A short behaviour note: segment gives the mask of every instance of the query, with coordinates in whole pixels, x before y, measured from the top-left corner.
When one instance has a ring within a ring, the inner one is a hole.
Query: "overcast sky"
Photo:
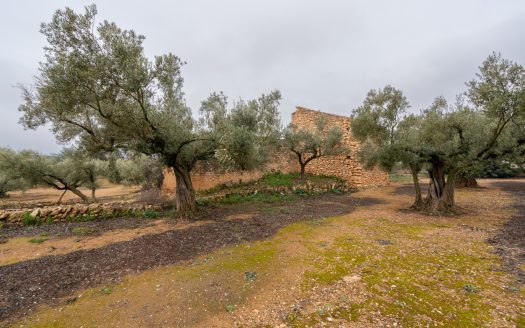
[[[184,69],[186,99],[195,112],[201,101],[212,91],[223,91],[232,100],[242,98],[249,99],[278,88],[284,97],[280,108],[284,124],[289,122],[291,113],[297,105],[343,115],[347,115],[362,102],[368,90],[390,84],[404,91],[415,111],[430,104],[435,96],[442,95],[451,100],[465,89],[464,83],[473,78],[478,66],[493,51],[501,52],[504,57],[525,65],[525,1],[484,1],[480,0],[462,1],[387,0],[381,1],[236,0],[136,1],[99,0],[97,21],[109,20],[126,29],[132,29],[146,36],[144,47],[148,56],[172,52],[188,63]],[[58,151],[62,146],[56,144],[51,133],[45,127],[35,131],[26,131],[18,124],[20,97],[16,84],[31,83],[43,55],[44,39],[38,31],[41,22],[49,21],[55,10],[67,6],[79,11],[94,1],[28,0],[3,0],[0,15],[0,27],[2,32],[2,49],[0,56],[0,145],[19,149],[30,148],[47,153]]]

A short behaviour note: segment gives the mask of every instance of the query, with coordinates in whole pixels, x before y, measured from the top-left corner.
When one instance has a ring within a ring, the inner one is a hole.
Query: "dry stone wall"
[[[117,203],[104,203],[82,204],[51,206],[38,207],[30,209],[18,209],[0,210],[0,224],[17,224],[38,223],[52,223],[67,220],[73,220],[81,218],[93,218],[110,217],[120,215],[131,215],[148,211],[160,210],[161,206],[153,205],[141,204],[122,202]]]
[[[351,121],[349,117],[341,116],[308,109],[303,107],[297,107],[292,116],[292,122],[300,128],[314,129],[317,120],[322,116],[328,127],[338,126],[342,129],[345,146],[350,150],[349,154],[323,157],[313,160],[307,166],[305,170],[309,173],[333,175],[345,180],[354,188],[359,188],[375,186],[382,186],[388,184],[388,174],[380,169],[365,170],[358,162],[355,154],[360,144],[351,135]],[[217,168],[208,166],[204,163],[199,163],[192,173],[192,181],[196,190],[208,189],[218,185],[223,184],[251,181],[258,179],[268,172],[274,171],[289,172],[299,172],[299,165],[289,152],[284,151],[271,157],[274,159],[263,169],[251,171],[224,171]],[[176,184],[174,173],[166,169],[163,187],[163,192],[174,193]]]

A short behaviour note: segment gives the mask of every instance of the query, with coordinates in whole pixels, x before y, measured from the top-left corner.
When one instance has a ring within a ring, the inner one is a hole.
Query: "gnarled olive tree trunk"
[[[177,211],[181,217],[185,217],[192,213],[196,212],[197,210],[195,194],[193,187],[189,170],[182,165],[178,164],[173,164],[172,168],[174,172],[176,180],[176,205]]]
[[[427,197],[424,204],[424,208],[432,212],[449,212],[454,210],[455,204],[454,191],[455,185],[456,171],[449,171],[445,178],[445,166],[443,161],[439,160],[436,160],[432,162],[432,167],[429,171],[430,182]]]

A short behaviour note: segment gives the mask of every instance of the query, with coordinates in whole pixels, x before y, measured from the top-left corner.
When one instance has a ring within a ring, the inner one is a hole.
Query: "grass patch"
[[[40,244],[48,240],[48,238],[42,237],[34,237],[36,238],[32,238],[28,240],[29,243],[38,244]]]
[[[273,172],[275,173],[270,173],[263,176],[260,180],[260,182],[268,186],[273,187],[278,187],[282,186],[291,187],[293,184],[294,180],[296,180],[300,178],[300,174],[298,173],[291,173]]]
[[[243,194],[229,194],[221,198],[217,202],[220,204],[234,204],[252,202],[259,202],[272,203],[286,201],[290,201],[294,199],[294,196],[290,194],[283,194],[276,192],[259,192],[261,193],[247,194],[249,195]]]

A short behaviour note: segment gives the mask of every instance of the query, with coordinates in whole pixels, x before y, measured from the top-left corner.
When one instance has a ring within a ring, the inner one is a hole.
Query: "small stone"
[[[40,208],[39,210],[38,208],[34,210],[30,213],[30,217],[33,218],[37,218],[35,217],[39,216],[40,212]]]

